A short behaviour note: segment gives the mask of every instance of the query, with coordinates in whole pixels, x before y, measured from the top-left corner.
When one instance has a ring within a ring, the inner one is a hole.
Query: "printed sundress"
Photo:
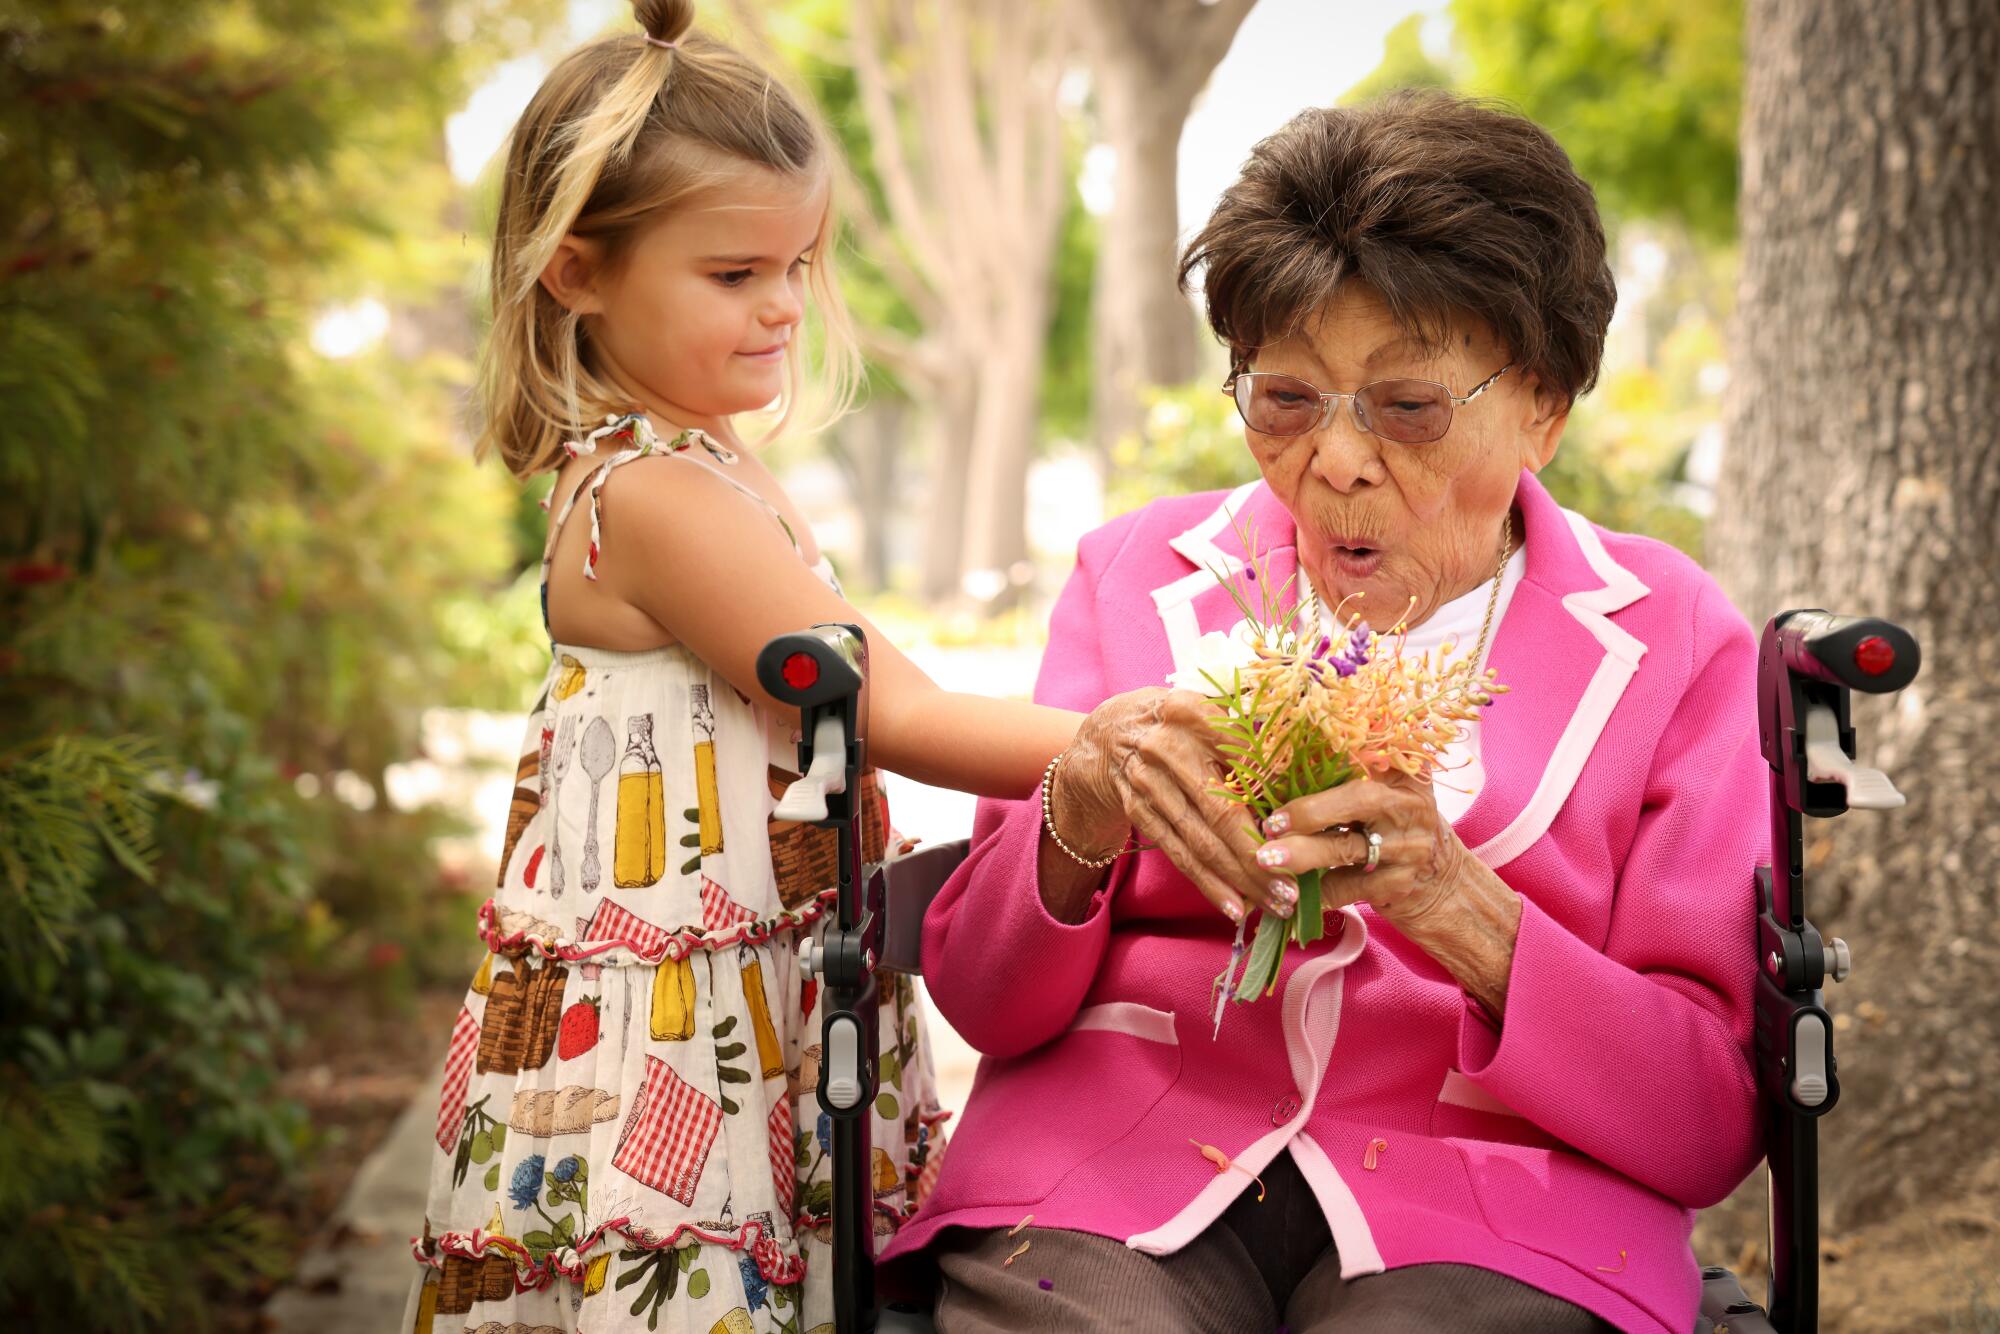
[[[796,762],[797,721],[755,706],[684,646],[621,652],[555,643],[520,756],[497,889],[479,915],[487,952],[449,1037],[426,1216],[405,1327],[419,1334],[554,1334],[558,1331],[831,1334],[830,1125],[814,1098],[821,1052],[819,988],[797,966],[800,939],[823,932],[834,911],[835,832],[769,818]],[[878,1235],[890,1235],[934,1183],[943,1145],[934,1076],[921,1019],[908,979],[880,974],[881,1092],[874,1105],[872,1170]],[[664,454],[713,470],[783,521],[774,508],[726,471],[736,456],[697,430],[662,445],[642,414],[610,419],[571,453],[617,449],[569,498],[552,526],[541,569],[543,623],[556,536],[581,498],[592,526],[584,575],[596,578],[603,486],[618,467]],[[874,774],[866,776],[865,857],[880,861],[892,831]],[[816,573],[839,588],[823,558]]]

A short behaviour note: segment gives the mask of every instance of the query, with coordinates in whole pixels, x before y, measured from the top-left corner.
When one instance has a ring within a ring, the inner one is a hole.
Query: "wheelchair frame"
[[[1920,647],[1909,633],[1887,621],[1808,610],[1784,611],[1767,622],[1759,645],[1758,698],[1760,743],[1771,774],[1772,865],[1757,868],[1755,1064],[1765,1123],[1770,1192],[1770,1273],[1765,1304],[1752,1301],[1727,1267],[1704,1268],[1699,1334],[1807,1334],[1818,1329],[1818,1122],[1839,1100],[1832,1025],[1820,987],[1849,975],[1849,952],[1843,940],[1823,938],[1806,917],[1801,817],[1832,818],[1855,806],[1890,809],[1903,803],[1884,775],[1855,764],[1850,692],[1889,693],[1907,686],[1920,668]],[[928,1315],[913,1307],[876,1305],[870,1111],[877,1092],[877,968],[920,975],[920,935],[924,911],[968,850],[964,840],[932,846],[870,870],[863,866],[859,777],[866,767],[866,641],[854,625],[826,624],[771,640],[757,659],[759,682],[772,697],[801,708],[800,774],[775,813],[838,830],[838,910],[822,941],[802,944],[801,965],[825,984],[819,1105],[832,1119],[834,1322],[838,1334],[922,1334],[933,1329]]]

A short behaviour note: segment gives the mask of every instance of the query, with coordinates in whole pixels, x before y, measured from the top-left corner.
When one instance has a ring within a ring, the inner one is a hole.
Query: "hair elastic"
[[[660,39],[648,34],[643,38],[647,43],[664,49],[677,51],[679,49],[678,42]]]

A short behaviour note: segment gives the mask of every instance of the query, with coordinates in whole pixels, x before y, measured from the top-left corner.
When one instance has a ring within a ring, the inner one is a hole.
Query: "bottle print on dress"
[[[720,854],[724,849],[723,834],[715,746],[716,722],[707,684],[696,683],[689,686],[692,724],[697,739],[694,748],[700,854],[705,857]]]
[[[765,991],[761,961],[755,951],[746,945],[738,948],[738,962],[743,992],[750,1011],[763,1075],[766,1079],[784,1075],[785,1071],[783,1051],[773,1024]]]
[[[614,884],[621,888],[648,887],[658,882],[665,873],[665,820],[663,771],[653,741],[653,715],[649,713],[628,718],[628,740],[619,770],[614,853]]]
[[[652,1037],[660,1041],[684,1041],[692,1038],[695,1021],[695,981],[691,958],[665,959],[655,969],[649,1030]]]

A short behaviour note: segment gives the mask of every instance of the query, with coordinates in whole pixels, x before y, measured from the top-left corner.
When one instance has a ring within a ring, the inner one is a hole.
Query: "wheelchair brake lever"
[[[782,821],[817,823],[828,819],[827,795],[844,793],[846,789],[845,771],[847,742],[843,721],[838,714],[830,711],[818,718],[813,730],[813,756],[808,772],[789,785],[772,813],[772,818]]]
[[[1860,765],[1846,754],[1839,743],[1837,721],[1832,710],[1824,705],[1814,704],[1808,707],[1805,722],[1805,753],[1808,780],[1817,783],[1836,783],[1846,787],[1848,806],[1858,809],[1887,810],[1904,807],[1907,800],[1883,771]]]

